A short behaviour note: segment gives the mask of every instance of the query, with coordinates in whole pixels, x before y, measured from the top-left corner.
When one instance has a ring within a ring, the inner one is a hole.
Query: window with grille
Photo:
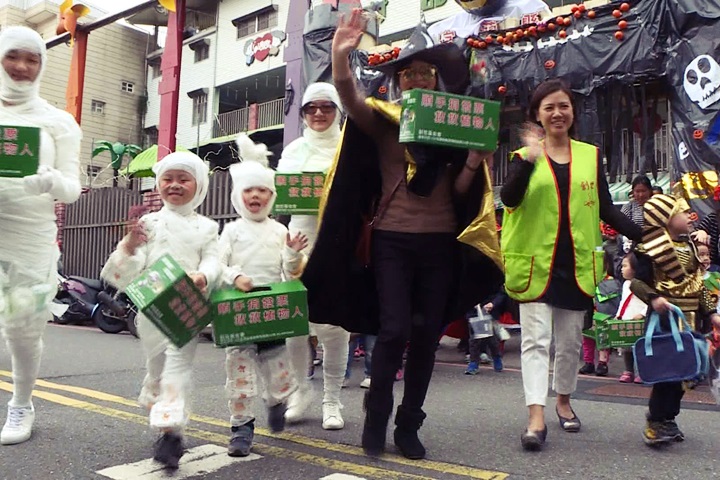
[[[204,92],[195,94],[192,98],[193,104],[192,125],[195,126],[206,122],[207,116],[207,111],[208,95]]]
[[[157,127],[153,126],[145,129],[144,132],[144,144],[146,148],[150,146],[154,145],[158,143],[158,131]]]
[[[86,171],[88,177],[93,178],[97,178],[101,170],[101,166],[92,165],[88,165]]]
[[[202,41],[197,44],[194,48],[194,59],[195,63],[197,63],[208,58],[209,56],[209,50],[210,48],[208,42]]]
[[[105,111],[105,107],[106,103],[98,100],[92,100],[91,103],[91,113],[100,115],[104,115]]]
[[[134,91],[134,83],[126,81],[123,81],[121,85],[121,90],[124,92],[129,93],[133,93]]]
[[[233,22],[237,29],[237,37],[238,39],[249,36],[263,30],[275,27],[278,25],[278,14],[275,6],[272,6],[246,16],[235,19]]]
[[[252,17],[245,20],[238,21],[236,24],[237,28],[237,39],[242,38],[253,34],[257,31],[256,24],[256,18]]]

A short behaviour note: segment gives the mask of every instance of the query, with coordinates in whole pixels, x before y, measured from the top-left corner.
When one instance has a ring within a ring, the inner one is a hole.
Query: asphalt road
[[[243,461],[229,458],[224,452],[229,433],[227,403],[224,397],[224,353],[205,340],[199,347],[195,365],[194,418],[186,434],[189,451],[175,475],[168,475],[150,460],[155,434],[148,428],[146,414],[134,403],[143,375],[143,361],[139,342],[127,334],[109,335],[92,328],[48,326],[45,355],[35,395],[36,420],[33,437],[26,444],[0,447],[0,479],[158,479],[163,478],[337,480],[368,479],[676,479],[708,479],[720,476],[720,415],[708,391],[702,388],[686,395],[685,408],[678,420],[687,441],[657,450],[644,445],[641,438],[648,387],[618,384],[615,378],[582,377],[573,407],[584,423],[580,434],[562,433],[550,406],[547,413],[549,439],[543,452],[529,453],[521,450],[519,439],[526,420],[520,373],[517,336],[508,342],[503,373],[484,367],[478,376],[463,376],[463,356],[455,348],[456,341],[444,340],[438,352],[438,360],[426,407],[428,415],[420,434],[428,450],[428,460],[416,462],[397,456],[392,445],[392,431],[388,430],[388,453],[379,459],[367,459],[359,446],[362,423],[362,364],[355,361],[351,385],[343,391],[345,430],[325,432],[321,427],[321,373],[313,381],[317,401],[309,413],[309,420],[276,435],[267,431],[262,404],[257,404],[258,416],[254,454]],[[4,348],[0,352],[0,403],[10,399],[10,361]],[[614,356],[610,372],[616,376],[622,368],[622,359]],[[396,393],[404,386],[398,381]]]

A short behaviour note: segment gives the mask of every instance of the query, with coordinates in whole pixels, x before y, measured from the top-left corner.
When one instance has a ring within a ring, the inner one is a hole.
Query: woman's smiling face
[[[572,101],[565,92],[559,90],[545,96],[540,103],[537,114],[537,121],[541,124],[547,135],[551,136],[560,135],[565,135],[572,126],[574,119]]]

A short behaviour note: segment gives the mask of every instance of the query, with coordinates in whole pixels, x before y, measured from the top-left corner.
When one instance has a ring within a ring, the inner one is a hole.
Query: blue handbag
[[[671,332],[663,332],[660,327],[660,317],[658,313],[653,311],[650,315],[645,335],[636,341],[633,347],[633,351],[635,358],[635,367],[643,382],[649,384],[668,382],[675,382],[694,379],[708,371],[708,348],[707,343],[701,335],[692,332],[682,311],[677,307],[673,305],[668,314]],[[681,333],[678,326],[681,321],[684,329]]]

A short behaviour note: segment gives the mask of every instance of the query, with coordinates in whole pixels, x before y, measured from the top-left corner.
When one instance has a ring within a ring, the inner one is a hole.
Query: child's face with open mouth
[[[267,205],[273,196],[273,192],[267,188],[263,187],[249,187],[251,188],[244,189],[242,195],[244,204],[248,211],[254,214],[262,211]]]

